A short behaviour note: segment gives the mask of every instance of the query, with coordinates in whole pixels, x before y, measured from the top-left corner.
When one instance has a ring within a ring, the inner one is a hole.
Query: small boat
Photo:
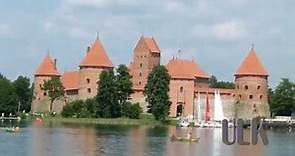
[[[185,119],[181,118],[180,118],[177,124],[179,127],[188,127],[189,125],[189,121]]]
[[[200,138],[190,138],[190,139],[183,137],[179,137],[171,136],[170,139],[171,141],[186,142],[193,143],[197,143],[198,142]]]
[[[11,133],[16,133],[20,132],[20,129],[18,128],[6,128],[5,131]]]

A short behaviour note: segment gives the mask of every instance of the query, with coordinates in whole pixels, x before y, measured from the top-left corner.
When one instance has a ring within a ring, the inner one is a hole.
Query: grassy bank
[[[156,121],[152,115],[142,114],[140,118],[140,119],[119,118],[109,118],[111,119],[105,118],[64,118],[60,116],[50,117],[45,117],[44,120],[46,122],[50,122],[69,123],[76,123],[93,124],[97,124],[116,125],[176,125],[176,121],[169,119],[164,122],[162,122]]]

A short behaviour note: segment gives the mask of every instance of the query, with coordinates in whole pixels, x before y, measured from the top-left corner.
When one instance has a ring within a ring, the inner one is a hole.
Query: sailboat
[[[209,103],[208,94],[206,98],[205,113],[205,120],[204,122],[200,121],[198,123],[196,126],[204,127],[215,128],[221,128],[222,126],[222,124],[221,123],[224,118],[224,116],[222,106],[222,102],[220,94],[220,92],[215,90],[214,95],[214,100],[213,117],[211,120],[210,115]]]
[[[212,120],[213,127],[221,128],[222,124],[221,123],[224,118],[224,116],[223,111],[221,98],[220,93],[219,91],[215,91],[214,96],[214,107],[213,122]]]
[[[194,123],[195,126],[199,127],[203,127],[204,120],[203,122],[202,118],[201,105],[201,100],[200,93],[198,93],[198,97],[197,104],[198,108],[197,106],[197,119]]]

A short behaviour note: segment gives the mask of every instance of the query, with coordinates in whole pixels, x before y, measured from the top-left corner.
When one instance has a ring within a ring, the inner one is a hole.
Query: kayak
[[[198,142],[200,138],[190,138],[190,139],[182,137],[177,137],[174,136],[170,137],[171,141],[186,142],[193,143],[197,143]]]

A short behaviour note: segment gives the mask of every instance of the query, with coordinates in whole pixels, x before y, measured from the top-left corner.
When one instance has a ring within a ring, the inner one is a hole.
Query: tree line
[[[273,89],[269,88],[268,99],[272,115],[273,116],[289,116],[293,113],[295,113],[295,83],[291,81],[287,78],[282,78],[278,86]]]
[[[30,82],[29,78],[23,76],[19,76],[15,81],[11,81],[1,74],[0,75],[0,113],[4,113],[5,115],[6,116],[10,114],[14,115],[19,113],[20,112],[29,112],[31,109],[31,104],[33,96],[33,87]]]

